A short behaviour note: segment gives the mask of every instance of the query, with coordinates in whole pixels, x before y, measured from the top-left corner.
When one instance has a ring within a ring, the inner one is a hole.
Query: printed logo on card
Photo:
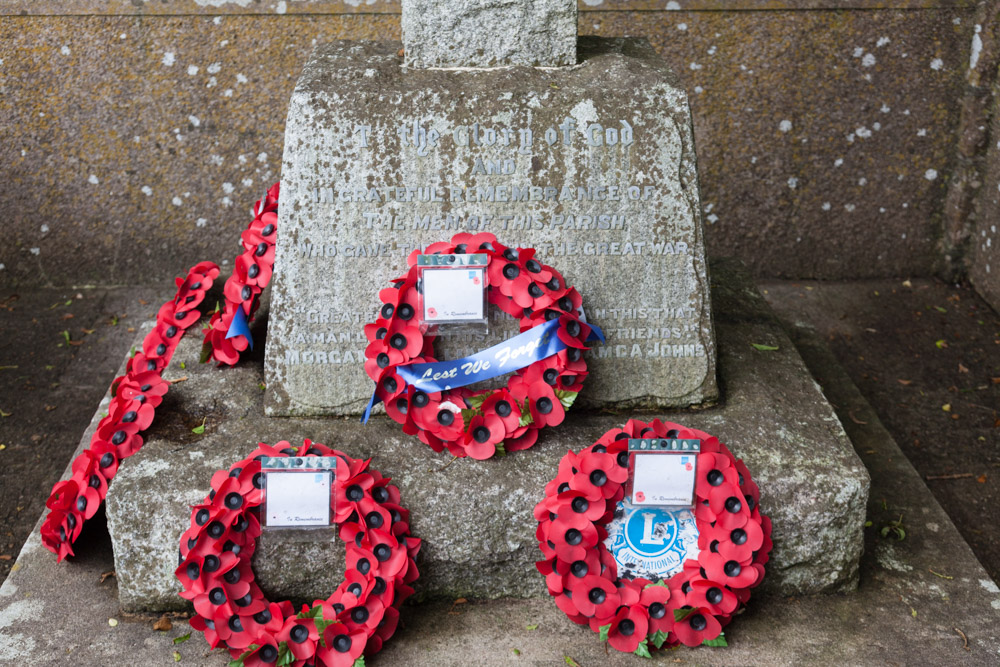
[[[636,507],[623,500],[617,506],[613,520],[607,525],[608,535],[604,543],[616,560],[620,576],[631,578],[642,577],[654,580],[668,578],[681,570],[684,561],[689,558],[696,558],[698,554],[698,532],[695,518],[689,509],[670,509],[658,507]]]

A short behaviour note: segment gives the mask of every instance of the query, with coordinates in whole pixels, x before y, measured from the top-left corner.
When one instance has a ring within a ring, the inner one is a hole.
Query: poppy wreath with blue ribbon
[[[609,431],[578,454],[569,451],[560,462],[558,476],[546,485],[546,496],[533,511],[539,523],[536,535],[545,558],[536,564],[559,608],[576,624],[587,625],[617,650],[649,657],[652,650],[673,646],[726,645],[722,630],[749,599],[751,589],[761,583],[771,548],[771,521],[759,511],[759,491],[742,459],[737,459],[717,437],[670,422],[630,420],[623,428]],[[698,530],[698,557],[685,559],[680,570],[665,580],[619,578],[616,560],[605,544],[608,533],[605,527],[614,517],[619,502],[624,498],[629,464],[629,438],[671,438],[701,440],[697,463],[694,514]]]
[[[369,466],[369,460],[358,460],[307,439],[297,450],[284,441],[271,446],[263,443],[245,459],[213,475],[209,497],[192,508],[191,523],[180,539],[180,564],[175,573],[184,588],[180,595],[193,603],[196,614],[189,623],[204,634],[212,648],[224,643],[233,659],[230,665],[323,665],[327,667],[347,667],[364,664],[363,656],[376,654],[397,629],[401,603],[414,592],[410,585],[419,577],[414,560],[422,542],[409,534],[409,513],[400,504],[399,490]],[[261,530],[259,506],[263,503],[262,457],[336,457],[336,467],[331,500],[332,515],[346,547],[346,578],[330,596],[303,607],[297,613],[290,601],[268,602],[257,584],[250,564]]]
[[[581,389],[588,373],[583,354],[587,348],[586,341],[603,335],[581,317],[582,298],[557,270],[538,261],[534,249],[504,246],[490,233],[458,233],[450,241],[434,243],[408,256],[409,271],[380,292],[381,305],[377,319],[363,328],[367,339],[365,371],[376,384],[372,403],[383,402],[388,415],[403,426],[403,432],[416,436],[438,453],[446,449],[454,456],[487,459],[496,454],[526,449],[535,444],[540,428],[559,425]],[[514,371],[505,388],[475,391],[461,386],[426,392],[409,383],[398,371],[410,364],[435,364],[433,343],[436,336],[419,315],[420,286],[417,259],[421,254],[487,254],[487,301],[518,320],[522,334],[536,327],[550,326],[560,350]]]

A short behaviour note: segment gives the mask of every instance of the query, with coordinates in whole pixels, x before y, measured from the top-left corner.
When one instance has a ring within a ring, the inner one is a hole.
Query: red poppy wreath
[[[175,574],[184,586],[180,596],[193,602],[196,613],[190,625],[203,633],[213,648],[224,643],[237,665],[324,665],[328,667],[347,667],[363,663],[362,656],[375,654],[396,630],[401,603],[414,592],[410,585],[419,576],[414,560],[422,541],[409,535],[409,513],[400,504],[399,490],[369,466],[369,461],[356,459],[307,439],[297,450],[283,440],[272,447],[263,443],[245,459],[214,475],[211,492],[204,502],[192,508],[191,526],[180,538],[180,564]],[[289,601],[268,602],[256,582],[250,563],[261,531],[259,508],[263,500],[261,458],[286,456],[336,457],[331,510],[347,550],[345,579],[329,597],[304,606],[297,614]]]
[[[459,233],[449,241],[431,244],[423,251],[414,251],[408,259],[409,271],[379,293],[382,304],[376,321],[364,327],[367,340],[365,371],[376,384],[373,402],[384,402],[388,415],[403,426],[404,433],[417,436],[438,453],[446,448],[453,456],[487,459],[498,453],[527,449],[535,444],[541,427],[560,425],[587,377],[587,364],[583,357],[587,340],[600,336],[600,331],[581,318],[581,296],[555,269],[537,261],[535,249],[510,247],[500,244],[494,235]],[[517,369],[502,389],[476,391],[460,386],[425,392],[403,378],[399,371],[413,364],[435,364],[433,344],[436,335],[417,314],[422,287],[417,264],[420,254],[486,254],[487,301],[519,320],[521,333],[542,326],[552,327],[559,351]]]
[[[569,451],[560,463],[558,476],[546,486],[546,498],[535,507],[539,546],[546,558],[536,564],[557,604],[576,624],[587,624],[616,650],[649,657],[651,650],[674,646],[726,645],[720,632],[749,598],[749,591],[761,582],[772,545],[770,519],[759,512],[759,491],[744,463],[713,436],[674,423],[629,421],[623,429],[613,429],[578,454]],[[619,578],[619,566],[606,544],[608,530],[604,527],[615,518],[624,497],[629,463],[628,440],[632,438],[677,438],[701,440],[696,472],[694,517],[697,527],[697,557],[684,560],[679,570],[665,580]]]

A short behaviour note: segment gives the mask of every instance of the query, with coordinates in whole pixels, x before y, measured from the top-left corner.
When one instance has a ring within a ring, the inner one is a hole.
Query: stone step
[[[856,419],[844,422],[856,450],[866,452],[872,487],[867,513],[875,525],[866,534],[859,589],[849,594],[784,597],[755,595],[748,609],[727,628],[728,649],[674,650],[659,660],[714,665],[885,664],[995,665],[1000,654],[1000,590],[981,567],[948,518],[855,387],[817,337],[795,331],[795,339],[815,375],[824,378],[824,390],[845,417],[850,412]],[[114,567],[108,537],[97,524],[89,526],[76,546],[77,556],[60,565],[40,544],[36,527],[0,590],[0,655],[7,664],[175,665],[175,650],[184,665],[223,667],[228,658],[221,650],[211,651],[196,632],[188,642],[173,643],[191,629],[177,617],[171,631],[157,633],[150,628],[156,616],[122,616],[115,579],[101,576]],[[569,622],[548,599],[455,602],[449,600],[404,607],[400,629],[378,656],[366,661],[373,667],[384,665],[565,665],[568,656],[582,666],[638,664],[635,658],[606,650],[593,633]],[[882,522],[896,518],[901,510],[908,516],[906,540],[882,540],[877,533]],[[109,617],[122,622],[111,628]]]
[[[745,460],[760,487],[762,510],[773,519],[774,547],[763,589],[782,595],[851,590],[856,584],[869,480],[839,422],[792,345],[747,276],[729,265],[714,267],[713,290],[725,403],[699,411],[624,415],[590,414],[571,410],[565,423],[544,433],[535,448],[488,461],[458,460],[433,452],[384,416],[363,427],[356,419],[307,418],[279,419],[263,417],[260,362],[252,359],[229,371],[196,364],[200,343],[195,337],[182,342],[172,362],[188,366],[168,370],[164,377],[188,376],[186,381],[173,386],[143,450],[123,463],[109,491],[107,509],[122,607],[130,611],[186,609],[175,574],[179,536],[190,523],[190,506],[204,499],[213,473],[246,456],[260,442],[315,440],[356,457],[373,457],[373,466],[394,480],[411,515],[412,533],[424,540],[417,591],[421,598],[548,596],[533,563],[540,558],[532,512],[567,449],[579,450],[631,417],[648,421],[656,417],[695,427],[718,436]],[[343,573],[343,546],[329,541],[290,543],[255,561],[262,588],[273,596],[312,600],[318,591],[335,589]],[[189,430],[207,416],[205,435],[195,438]],[[756,350],[753,343],[778,347],[772,351]],[[182,415],[187,422],[171,421],[170,415]]]

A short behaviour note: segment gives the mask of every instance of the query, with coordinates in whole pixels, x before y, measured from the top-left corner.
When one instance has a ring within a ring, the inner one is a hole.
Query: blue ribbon
[[[248,324],[245,313],[241,305],[237,309],[226,335],[226,339],[233,338],[239,336],[244,336],[249,342],[249,346],[252,351],[253,347],[253,339]]]
[[[430,363],[417,363],[396,367],[397,374],[407,383],[426,393],[434,393],[465,386],[519,370],[536,362],[554,355],[568,347],[556,334],[561,322],[555,319],[534,327],[506,341],[462,359]],[[374,391],[361,419],[362,423],[367,423],[372,410],[381,400]],[[586,341],[599,340],[602,344],[605,340],[602,330],[594,324],[588,324],[592,329]]]

